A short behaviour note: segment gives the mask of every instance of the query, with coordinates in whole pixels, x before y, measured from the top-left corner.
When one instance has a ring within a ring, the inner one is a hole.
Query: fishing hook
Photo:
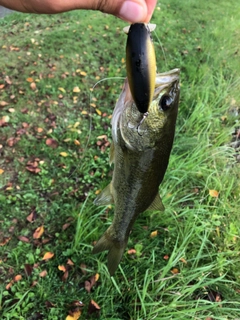
[[[140,134],[138,130],[139,130],[139,128],[146,118],[147,118],[149,114],[150,113],[147,112],[143,113],[143,117],[137,127],[138,134],[141,136],[143,135],[141,134]]]

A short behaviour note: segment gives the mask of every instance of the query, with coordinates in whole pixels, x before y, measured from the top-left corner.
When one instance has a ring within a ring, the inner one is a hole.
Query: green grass
[[[124,58],[126,37],[121,30],[126,24],[113,17],[94,12],[74,12],[52,16],[40,16],[15,14],[0,20],[1,37],[0,76],[0,100],[9,103],[0,107],[0,118],[9,117],[7,124],[0,128],[0,169],[4,170],[0,177],[0,319],[12,319],[65,319],[69,313],[77,308],[76,301],[83,302],[81,318],[117,320],[138,319],[240,319],[240,273],[239,269],[240,235],[239,211],[240,205],[239,165],[236,161],[237,150],[231,147],[235,131],[239,129],[240,77],[239,48],[240,34],[240,15],[237,1],[182,1],[171,0],[161,2],[154,14],[152,21],[158,25],[153,35],[159,72],[181,67],[181,99],[175,141],[168,169],[160,190],[166,209],[164,213],[146,212],[139,217],[131,234],[126,252],[114,277],[110,278],[105,264],[106,253],[94,256],[90,253],[94,243],[111,223],[114,208],[93,206],[94,195],[111,180],[112,169],[108,163],[109,143],[111,139],[110,118],[126,74]],[[96,273],[100,276],[89,292],[84,287]],[[44,233],[38,240],[32,235],[39,226],[44,226]],[[91,299],[101,307],[100,313],[89,309]],[[46,252],[54,252],[54,257],[47,261],[41,260]],[[64,279],[58,267],[63,265],[69,270]],[[54,149],[45,142],[50,138],[57,142]],[[209,189],[220,193],[218,198],[209,195]],[[5,288],[19,274],[21,279],[12,283],[11,288]],[[30,89],[31,80],[36,84],[36,90]],[[136,254],[127,254],[128,249],[136,249]],[[150,236],[152,231],[158,231],[155,237]],[[81,92],[72,92],[76,86]],[[26,169],[39,170],[37,174]]]

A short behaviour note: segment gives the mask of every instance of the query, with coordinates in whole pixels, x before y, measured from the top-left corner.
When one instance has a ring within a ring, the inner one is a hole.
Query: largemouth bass
[[[114,162],[114,169],[111,183],[101,192],[95,200],[95,205],[107,205],[113,203],[115,204],[115,209],[113,221],[111,225],[93,248],[93,253],[97,253],[108,249],[108,262],[107,264],[110,275],[113,275],[119,264],[127,244],[128,240],[129,234],[138,215],[148,209],[161,210],[165,210],[159,194],[159,186],[162,181],[167,168],[174,138],[176,120],[178,111],[179,95],[180,91],[179,86],[179,69],[175,69],[168,72],[157,74],[153,98],[148,110],[148,116],[142,121],[142,115],[136,106],[130,93],[128,81],[126,80],[121,94],[113,112],[112,123],[112,136],[113,140],[110,152],[110,163]]]

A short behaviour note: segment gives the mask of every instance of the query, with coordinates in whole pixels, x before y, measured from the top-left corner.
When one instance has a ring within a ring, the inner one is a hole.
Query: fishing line
[[[89,132],[90,132],[85,146],[85,150],[88,147],[91,136],[92,129],[91,131],[92,122],[91,105],[92,94],[95,88],[101,83],[105,81],[112,80],[123,80],[126,78],[124,77],[111,77],[109,78],[104,78],[96,82],[90,90],[89,95],[89,108],[90,112],[89,113],[90,117],[88,118],[90,118],[89,127]]]
[[[163,53],[164,61],[166,69],[167,69],[167,58],[165,54],[164,48],[162,43],[156,32],[156,30],[153,31],[154,35],[154,37],[155,35],[158,41],[158,45],[159,43],[162,53]]]
[[[89,114],[89,133],[87,137],[87,140],[84,146],[83,145],[81,156],[84,157],[86,153],[90,142],[92,130],[92,121],[93,123],[91,108],[91,101],[94,89],[101,83],[105,81],[112,80],[123,80],[126,78],[124,77],[108,77],[110,78],[105,78],[101,79],[94,84],[89,90],[89,103],[87,108],[89,111],[88,116]],[[76,172],[77,168],[75,168],[71,174],[70,173],[69,177],[72,177],[75,172]]]

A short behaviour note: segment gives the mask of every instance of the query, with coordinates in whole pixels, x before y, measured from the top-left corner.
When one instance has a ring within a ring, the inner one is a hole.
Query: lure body
[[[149,26],[143,23],[136,23],[131,25],[128,31],[128,35],[126,49],[126,58],[127,76],[131,93],[134,101],[140,113],[146,113],[152,100],[154,92],[156,75],[156,61],[155,52],[153,44],[151,37],[150,27],[154,25]]]

